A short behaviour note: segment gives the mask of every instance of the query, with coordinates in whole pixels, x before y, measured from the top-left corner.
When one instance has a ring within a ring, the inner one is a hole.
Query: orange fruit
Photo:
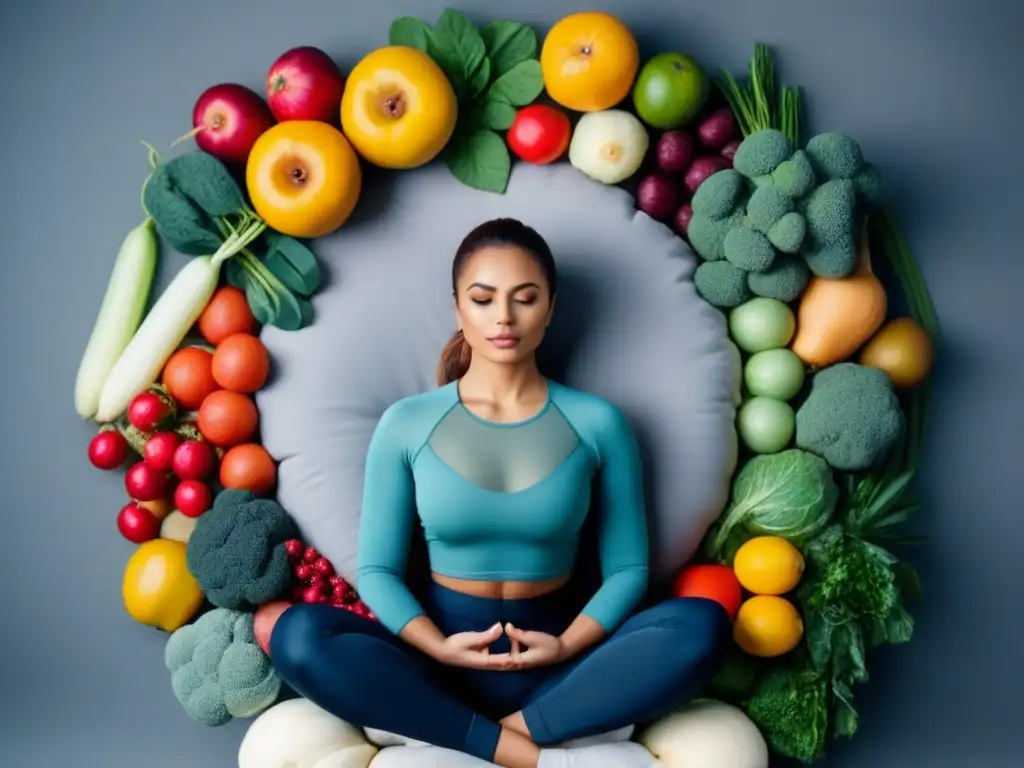
[[[336,128],[324,122],[296,120],[276,124],[258,137],[248,158],[246,169],[246,185],[255,210],[271,228],[283,234],[304,238],[322,237],[340,228],[352,213],[361,193],[362,177],[358,156],[347,138]]]
[[[733,626],[734,641],[747,653],[754,656],[765,658],[780,656],[794,649],[803,637],[804,628],[802,618],[793,604],[783,597],[770,595],[756,595],[745,601],[740,608]]]
[[[276,463],[264,447],[256,443],[243,443],[230,448],[224,453],[220,464],[219,479],[223,488],[248,490],[257,495],[265,495],[272,490],[276,482]]]
[[[222,388],[241,393],[254,393],[262,387],[268,376],[270,363],[268,351],[258,337],[247,333],[235,333],[223,340],[217,347],[212,357],[212,376]]]
[[[629,95],[640,65],[639,47],[635,37],[626,25],[612,14],[596,11],[587,11],[569,15],[557,22],[546,35],[541,49],[540,60],[545,88],[549,96],[563,107],[580,112],[592,112],[613,108]]]
[[[723,606],[731,619],[735,618],[742,602],[742,588],[734,572],[728,566],[715,564],[700,564],[684,567],[675,580],[672,594],[676,597],[699,597],[714,600]]]
[[[249,440],[255,435],[258,424],[258,411],[254,402],[248,395],[228,390],[218,390],[205,398],[199,409],[197,417],[197,426],[202,436],[215,446],[225,448],[243,443]]]
[[[393,169],[409,169],[428,163],[441,152],[454,131],[458,114],[457,99],[453,87],[441,68],[428,54],[413,48],[402,46],[385,46],[369,53],[358,62],[348,75],[340,109],[341,129],[362,157],[376,166]]]
[[[190,346],[174,351],[165,364],[162,375],[162,384],[169,394],[182,409],[193,410],[199,407],[207,396],[220,388],[212,373],[213,355],[205,348]]]
[[[217,289],[197,321],[198,331],[209,343],[216,346],[233,333],[255,333],[257,324],[245,294],[240,288],[228,284]]]

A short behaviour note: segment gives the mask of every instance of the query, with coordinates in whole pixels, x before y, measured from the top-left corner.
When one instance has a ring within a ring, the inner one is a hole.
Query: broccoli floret
[[[791,211],[780,218],[767,232],[767,237],[774,247],[785,253],[797,253],[800,249],[806,235],[806,222],[803,215],[796,211]]]
[[[776,257],[770,269],[764,272],[750,272],[747,277],[750,290],[756,296],[775,299],[787,303],[799,297],[808,284],[810,277],[810,271],[802,257],[782,253]]]
[[[741,207],[726,218],[720,219],[714,219],[694,212],[687,229],[687,237],[692,248],[704,261],[715,261],[725,259],[724,244],[725,237],[731,228],[742,224],[745,218]]]
[[[883,184],[880,170],[872,164],[866,162],[853,180],[856,194],[858,198],[866,203],[869,209],[881,204],[883,196]]]
[[[694,276],[695,287],[703,299],[714,306],[721,308],[731,308],[739,305],[751,297],[747,281],[747,273],[727,260],[706,261],[696,268]]]
[[[792,662],[786,666],[771,670],[759,680],[753,694],[744,705],[745,712],[763,733],[769,746],[775,753],[809,763],[819,759],[824,755],[828,730],[828,702],[829,688],[827,676],[819,673],[810,665],[798,666]]]
[[[219,608],[205,614],[193,623],[180,628],[170,636],[165,646],[165,666],[170,671],[173,692],[190,717],[210,727],[222,726],[235,718],[251,718],[272,705],[280,693],[281,681],[268,658],[256,643],[254,629],[254,614]]]
[[[788,213],[794,210],[794,200],[773,185],[765,185],[757,188],[751,195],[746,206],[747,219],[749,226],[761,233],[766,234],[776,222]]]
[[[775,249],[764,234],[745,226],[740,226],[731,228],[724,239],[724,251],[727,260],[741,269],[750,272],[762,272],[770,268],[775,258]]]
[[[714,219],[723,219],[735,210],[745,187],[745,182],[742,176],[734,170],[728,169],[716,173],[707,178],[698,188],[691,200],[691,206],[695,215],[699,215]]]
[[[801,207],[807,226],[807,236],[803,253],[812,272],[822,277],[839,278],[848,276],[853,270],[856,262],[854,221],[855,217],[856,199],[852,180],[838,179],[826,182],[814,189],[802,203]]]
[[[835,132],[825,132],[812,137],[807,143],[805,150],[817,174],[824,179],[853,179],[865,163],[859,144],[849,136]]]
[[[793,147],[785,135],[776,129],[762,129],[751,134],[742,141],[733,158],[733,168],[743,175],[750,179],[771,174],[780,164],[792,155]]]
[[[290,562],[284,543],[298,534],[293,522],[277,501],[257,497],[249,491],[225,490],[219,493],[212,508],[199,517],[188,542],[187,565],[211,603],[220,608],[251,610],[283,593],[291,578]]]
[[[808,397],[796,413],[795,443],[797,447],[820,456],[837,470],[853,472],[872,469],[885,460],[900,436],[905,424],[904,416],[889,376],[883,370],[850,362],[843,362],[824,369],[814,375]]]
[[[807,195],[814,187],[816,183],[815,173],[809,159],[803,150],[797,150],[789,159],[782,162],[771,174],[772,181],[780,190],[794,199],[799,199]]]

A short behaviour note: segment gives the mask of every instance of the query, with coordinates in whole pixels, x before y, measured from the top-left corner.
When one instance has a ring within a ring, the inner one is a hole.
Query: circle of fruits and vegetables
[[[364,164],[397,172],[438,160],[464,185],[503,194],[513,162],[567,163],[597,183],[630,185],[640,210],[673,228],[700,257],[693,279],[700,296],[726,314],[740,386],[734,394],[742,453],[727,508],[707,533],[700,553],[673,583],[674,594],[710,596],[726,606],[734,623],[734,648],[706,694],[743,709],[776,753],[807,760],[820,758],[829,742],[857,730],[856,686],[868,679],[867,652],[876,645],[909,641],[914,626],[908,605],[918,585],[912,568],[893,553],[918,505],[910,494],[923,439],[937,320],[915,260],[882,203],[881,176],[852,137],[831,131],[804,138],[800,88],[776,82],[770,49],[757,42],[748,73],[712,75],[684,52],[663,52],[642,60],[634,35],[618,18],[599,12],[574,13],[558,21],[540,41],[529,26],[501,19],[479,27],[450,8],[432,25],[408,16],[393,22],[388,44],[370,52],[345,75],[327,53],[308,45],[287,51],[271,64],[262,95],[240,83],[214,84],[195,102],[189,139],[198,147],[165,161],[152,146],[141,198],[145,218],[123,241],[76,382],[76,410],[99,428],[87,446],[89,461],[100,470],[124,470],[125,503],[111,523],[136,547],[126,566],[121,594],[132,619],[170,634],[166,656],[176,693],[190,715],[212,726],[261,711],[281,690],[265,653],[269,626],[290,602],[324,602],[374,618],[352,587],[309,545],[274,498],[278,465],[260,442],[256,393],[268,382],[273,362],[259,336],[264,324],[292,331],[314,322],[311,300],[320,285],[319,262],[307,242],[342,228],[361,198]],[[242,656],[265,684],[210,706],[194,706],[192,655],[204,632],[224,632],[263,651]],[[147,312],[161,240],[189,260]]]

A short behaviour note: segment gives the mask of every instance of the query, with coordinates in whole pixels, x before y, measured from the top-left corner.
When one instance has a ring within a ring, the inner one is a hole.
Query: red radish
[[[655,172],[642,179],[639,183],[636,196],[637,208],[657,220],[666,220],[677,210],[679,203],[679,187],[675,178],[663,172]]]
[[[124,538],[131,542],[139,544],[155,538],[159,535],[161,524],[157,517],[136,502],[131,502],[123,507],[119,512],[116,523],[119,531]]]
[[[109,429],[100,432],[91,439],[88,449],[89,462],[95,467],[102,470],[112,470],[121,466],[127,457],[129,445],[125,437],[117,429]]]
[[[175,453],[181,441],[178,435],[174,432],[161,432],[151,436],[147,441],[143,453],[143,458],[147,465],[158,471],[166,472],[171,470]]]
[[[181,480],[174,492],[174,507],[185,516],[192,518],[198,518],[212,506],[213,496],[210,487],[200,480]]]
[[[276,59],[269,69],[266,85],[267,103],[274,118],[280,122],[291,120],[310,120],[337,124],[340,118],[340,106],[345,85],[345,77],[335,61],[324,51],[312,46],[302,46],[288,50]]]
[[[174,143],[194,136],[197,147],[226,163],[244,164],[256,140],[274,124],[273,116],[266,102],[255,92],[246,86],[235,83],[221,83],[207,88],[199,97],[194,105],[192,118],[193,130]]]
[[[737,139],[726,144],[722,149],[720,155],[728,161],[730,168],[732,165],[734,156],[742,141]]]
[[[730,108],[726,107],[714,111],[701,122],[697,131],[700,142],[705,146],[711,148],[718,148],[722,147],[735,138],[738,132],[736,120]]]
[[[684,177],[684,185],[691,195],[696,192],[697,188],[710,176],[717,172],[727,169],[730,164],[726,159],[720,156],[702,156],[696,158],[691,164]]]
[[[215,471],[217,460],[215,451],[209,443],[201,440],[185,440],[176,447],[172,459],[171,469],[181,480],[205,480]]]
[[[130,498],[137,501],[155,501],[166,494],[169,483],[169,479],[167,474],[154,469],[143,461],[139,461],[129,468],[125,475],[125,487]]]
[[[154,432],[172,419],[175,414],[175,409],[169,401],[154,392],[142,392],[132,399],[127,410],[127,417],[132,426],[143,432]]]
[[[684,237],[687,235],[688,227],[692,218],[693,213],[691,203],[686,201],[678,210],[674,218],[673,224],[675,229],[678,234]]]

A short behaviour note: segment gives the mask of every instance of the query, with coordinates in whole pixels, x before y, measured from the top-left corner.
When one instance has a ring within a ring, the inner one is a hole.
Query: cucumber
[[[75,409],[83,419],[95,419],[99,406],[101,392],[111,371],[128,345],[142,321],[154,279],[158,252],[158,241],[153,220],[148,218],[126,234],[119,250],[98,315],[79,366],[75,387]]]

